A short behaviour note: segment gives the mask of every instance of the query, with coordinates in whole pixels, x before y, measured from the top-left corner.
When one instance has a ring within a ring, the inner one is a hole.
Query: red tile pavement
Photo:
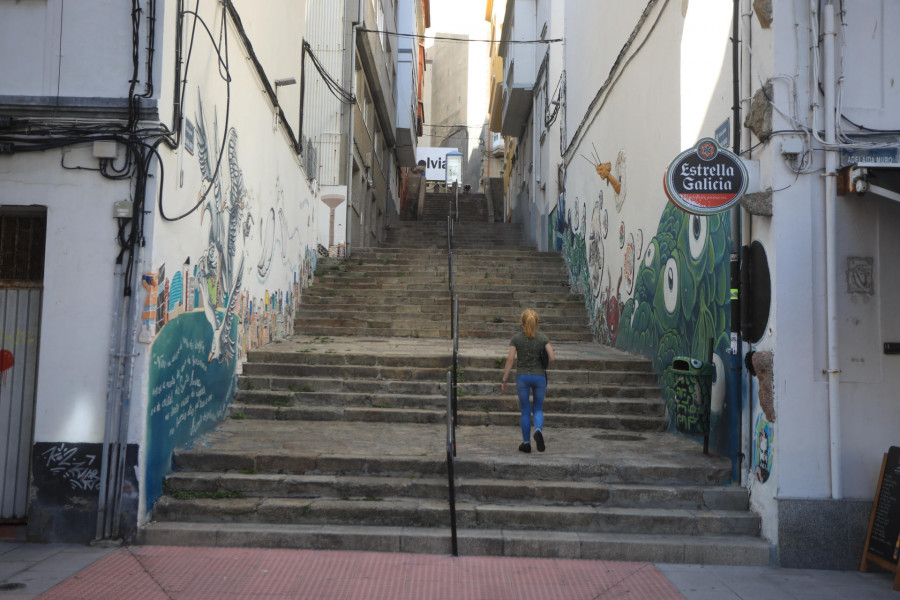
[[[486,557],[459,557],[409,554],[236,548],[201,548],[148,546],[119,549],[38,597],[42,600],[235,600],[246,598],[257,600],[439,600],[443,599],[516,600],[583,600],[627,598],[631,600],[674,600],[683,598],[653,564],[553,559]]]

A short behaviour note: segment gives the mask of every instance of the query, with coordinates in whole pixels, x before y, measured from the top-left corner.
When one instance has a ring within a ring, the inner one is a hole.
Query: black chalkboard
[[[891,447],[884,457],[877,487],[860,571],[867,571],[869,561],[895,573],[894,590],[900,589],[900,570],[898,570],[898,558],[900,558],[900,447]]]
[[[890,447],[884,469],[881,476],[881,484],[874,510],[875,516],[871,531],[871,535],[867,552],[875,555],[896,565],[898,561],[898,553],[900,541],[900,447]]]

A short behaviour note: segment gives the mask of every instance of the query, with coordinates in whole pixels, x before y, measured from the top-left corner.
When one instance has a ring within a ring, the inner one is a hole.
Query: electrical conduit
[[[838,354],[837,307],[836,205],[836,171],[837,165],[835,95],[835,9],[833,0],[827,0],[824,11],[823,56],[824,118],[826,147],[825,151],[825,219],[827,319],[827,373],[829,416],[831,495],[833,499],[842,499],[842,453],[840,433],[840,374]]]

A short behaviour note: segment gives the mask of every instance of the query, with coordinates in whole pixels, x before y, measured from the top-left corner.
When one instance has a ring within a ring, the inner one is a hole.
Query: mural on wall
[[[202,98],[198,98],[196,121],[197,158],[200,177],[199,198],[203,199],[199,212],[202,245],[175,270],[162,265],[142,278],[146,294],[142,319],[142,341],[151,342],[149,384],[146,504],[149,509],[160,495],[163,477],[170,469],[173,449],[189,442],[226,417],[244,357],[252,349],[293,333],[293,324],[301,290],[309,285],[315,269],[316,252],[302,242],[300,226],[290,227],[287,214],[311,212],[309,198],[297,199],[297,206],[287,206],[281,180],[277,177],[265,187],[272,191],[249,193],[240,159],[238,131],[232,126],[225,134],[225,153],[218,155],[222,137],[215,114],[210,124],[205,114]],[[258,291],[253,292],[246,286],[252,282]],[[313,216],[306,214],[308,229]],[[269,279],[278,279],[270,289]]]
[[[753,458],[754,472],[758,481],[765,483],[768,480],[774,464],[775,444],[774,428],[772,423],[767,421],[764,414],[760,413],[757,417],[755,428]]]
[[[203,183],[211,193],[206,193],[206,198],[200,209],[201,226],[207,211],[210,216],[208,235],[208,248],[198,261],[197,274],[205,314],[214,332],[208,359],[223,363],[234,356],[236,341],[232,336],[232,318],[235,314],[238,297],[242,282],[244,258],[242,241],[246,236],[246,229],[241,227],[246,193],[242,171],[238,163],[237,149],[238,135],[234,128],[229,129],[227,147],[227,163],[229,178],[227,191],[223,189],[221,162],[216,144],[210,142],[201,98],[198,103],[199,115],[195,116],[198,157]],[[214,121],[214,133],[219,128]],[[224,314],[220,315],[220,307],[224,307]]]
[[[595,337],[600,342],[647,356],[653,361],[671,420],[675,412],[674,381],[669,369],[675,356],[707,360],[711,340],[716,374],[713,381],[710,445],[718,450],[724,442],[723,407],[727,373],[723,362],[728,346],[728,259],[729,227],[727,214],[697,216],[684,212],[668,201],[662,209],[655,234],[646,241],[644,229],[630,225],[629,213],[620,214],[626,203],[624,150],[619,152],[615,162],[603,162],[595,149],[591,158],[584,157],[601,181],[595,197],[589,204],[576,197],[571,201],[566,193],[560,195],[557,210],[551,213],[551,245],[565,255],[573,289],[584,293]],[[590,215],[584,227],[580,216]],[[615,199],[611,206],[605,197]]]
[[[150,399],[148,407],[147,466],[148,475],[145,486],[145,496],[149,508],[162,491],[162,478],[170,469],[171,456],[174,448],[190,441],[197,435],[206,431],[224,417],[235,388],[235,356],[225,361],[209,360],[209,351],[213,344],[215,335],[204,312],[198,310],[183,314],[169,322],[160,332],[152,345],[149,379]],[[237,328],[236,317],[232,317],[232,335]]]
[[[728,330],[728,215],[697,216],[685,212],[668,202],[663,211],[655,237],[649,241],[637,271],[634,294],[625,304],[622,311],[622,325],[617,346],[650,357],[660,377],[661,389],[670,414],[674,414],[674,379],[668,368],[677,355],[707,361],[711,341],[716,375],[713,381],[710,444],[717,449],[722,446],[724,433],[719,425],[726,383],[726,373],[723,358],[729,345]]]

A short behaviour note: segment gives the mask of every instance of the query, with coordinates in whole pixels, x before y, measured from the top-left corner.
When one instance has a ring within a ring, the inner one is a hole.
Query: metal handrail
[[[454,283],[453,268],[453,253],[452,249],[453,227],[453,219],[448,215],[447,241],[448,257],[448,281],[450,296],[450,302],[451,338],[452,336],[453,308]]]
[[[453,557],[458,555],[455,493],[454,468],[453,460],[456,455],[456,435],[455,431],[457,419],[458,353],[458,296],[454,296],[453,263],[452,241],[453,233],[453,223],[452,216],[448,216],[448,258],[449,286],[451,305],[450,321],[451,321],[450,333],[453,340],[453,349],[451,370],[447,372],[447,452],[448,490],[450,509],[451,541]]]
[[[454,456],[456,455],[455,450],[455,444],[456,440],[455,433],[455,428],[458,421],[458,384],[459,362],[458,358],[459,338],[459,296],[454,294],[453,299],[452,329],[453,341],[453,354],[452,363],[453,375],[451,405],[452,409],[453,434],[454,446]]]
[[[450,513],[451,539],[452,556],[458,556],[457,533],[454,470],[453,458],[455,454],[455,436],[453,433],[453,425],[450,418],[451,412],[452,397],[451,386],[452,377],[449,370],[447,374],[448,393],[447,412],[448,416],[447,425],[447,454],[448,482]]]

